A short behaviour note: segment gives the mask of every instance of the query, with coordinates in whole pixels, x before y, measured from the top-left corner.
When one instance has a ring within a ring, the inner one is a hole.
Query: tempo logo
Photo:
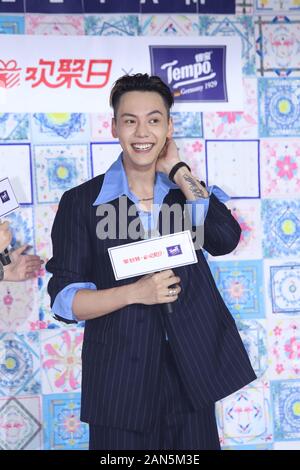
[[[10,198],[6,190],[5,190],[1,192],[0,193],[0,197],[2,202],[5,203],[9,201],[10,199]]]
[[[165,247],[167,248],[168,256],[169,257],[178,255],[182,254],[182,251],[180,245],[173,245],[175,246]]]
[[[160,76],[163,81],[168,84],[173,93],[176,101],[183,102],[228,102],[226,80],[226,54],[227,50],[225,45],[211,45],[198,47],[200,46],[150,46],[151,66],[151,70],[152,74]]]

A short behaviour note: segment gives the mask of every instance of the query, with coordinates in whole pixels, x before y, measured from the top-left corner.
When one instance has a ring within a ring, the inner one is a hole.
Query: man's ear
[[[173,118],[171,117],[169,118],[168,129],[167,138],[172,138],[174,131]]]
[[[112,120],[111,129],[112,135],[115,139],[116,138],[118,137],[116,127],[116,120],[113,116]]]

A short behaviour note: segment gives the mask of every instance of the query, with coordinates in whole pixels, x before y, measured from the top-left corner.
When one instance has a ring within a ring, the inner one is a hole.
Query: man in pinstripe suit
[[[132,236],[123,230],[136,221],[146,236],[157,231],[162,234],[162,211],[154,212],[154,207],[179,205],[182,213],[187,206],[194,227],[201,227],[204,231],[204,249],[214,256],[230,253],[238,244],[241,230],[237,222],[223,203],[227,199],[225,193],[217,187],[207,187],[195,177],[185,163],[180,161],[178,150],[172,138],[173,128],[170,110],[173,103],[173,97],[168,87],[157,77],[144,74],[120,77],[111,91],[111,102],[114,112],[112,127],[113,136],[119,138],[123,152],[107,172],[65,193],[62,197],[52,230],[53,256],[46,267],[53,274],[48,286],[52,309],[56,317],[66,322],[86,321],[82,356],[82,396],[81,419],[90,424],[90,449],[114,450],[189,449],[220,449],[216,423],[214,405],[216,401],[234,392],[256,378],[233,319],[221,298],[201,249],[197,250],[198,263],[141,277],[119,281],[115,280],[107,251],[109,247],[131,242]],[[116,212],[114,236],[101,237],[95,227],[105,219],[97,210],[107,203]],[[172,301],[173,313],[166,314],[161,306]],[[120,200],[126,202],[130,210],[126,213],[120,211]],[[199,206],[206,217],[199,220]],[[174,221],[170,221],[170,233],[174,232]]]

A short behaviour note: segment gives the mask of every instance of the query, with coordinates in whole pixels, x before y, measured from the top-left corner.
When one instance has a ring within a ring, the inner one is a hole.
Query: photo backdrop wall
[[[242,45],[241,67],[242,71],[243,109],[204,111],[195,109],[173,112],[175,135],[182,157],[202,179],[220,186],[233,196],[228,204],[243,229],[240,245],[232,254],[218,258],[208,257],[209,264],[226,303],[235,319],[258,378],[255,382],[218,403],[217,412],[220,439],[223,449],[300,449],[300,265],[299,258],[300,236],[300,79],[300,0],[252,0],[232,2],[156,1],[95,2],[89,1],[40,2],[28,1],[0,2],[0,34],[62,36],[85,36],[135,37],[137,45],[141,37],[160,36],[162,45],[165,38],[173,38],[175,44],[201,37],[238,37]],[[80,356],[84,325],[68,327],[52,319],[46,288],[49,276],[43,269],[36,280],[20,283],[0,283],[0,449],[88,449],[88,427],[79,421],[81,367]],[[29,111],[25,113],[8,112],[0,101],[0,180],[10,174],[12,184],[21,181],[17,195],[22,207],[9,216],[14,235],[12,245],[27,243],[46,261],[51,255],[50,231],[60,198],[64,191],[106,170],[118,155],[121,146],[110,135],[111,112],[99,103],[97,113],[86,113],[61,110],[48,113]],[[3,59],[0,52],[0,81],[7,78],[7,50]],[[166,10],[166,4],[174,5],[175,11]],[[232,79],[237,71],[231,70],[227,78]]]

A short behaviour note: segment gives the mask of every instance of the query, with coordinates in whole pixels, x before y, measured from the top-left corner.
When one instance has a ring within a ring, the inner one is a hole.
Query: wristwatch
[[[4,277],[4,270],[2,262],[0,260],[0,281],[2,281]]]
[[[184,167],[185,167],[190,171],[191,171],[190,167],[184,162],[181,161],[179,162],[173,166],[169,174],[169,179],[174,183],[175,183],[174,178],[175,174],[179,168]]]

